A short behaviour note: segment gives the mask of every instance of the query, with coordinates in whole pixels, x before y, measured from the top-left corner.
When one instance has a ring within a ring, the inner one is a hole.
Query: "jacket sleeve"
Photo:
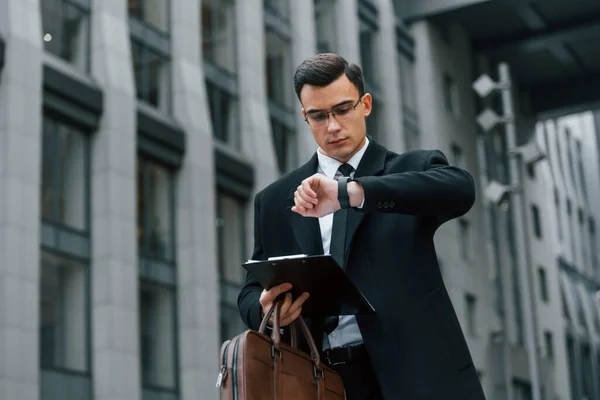
[[[450,165],[441,151],[433,150],[425,154],[422,170],[397,173],[379,176],[371,176],[356,178],[356,182],[360,183],[364,189],[365,201],[363,207],[364,212],[400,213],[405,214],[435,217],[443,221],[458,217],[468,212],[475,202],[475,188],[473,179],[469,173],[459,168]]]
[[[260,284],[251,274],[246,273],[246,281],[238,296],[238,308],[242,319],[249,329],[258,330],[262,319],[262,310],[259,301],[263,288]],[[262,244],[260,221],[261,221],[260,214],[261,205],[260,202],[260,193],[255,197],[254,208],[254,248],[252,258],[254,260],[264,260],[264,254]]]

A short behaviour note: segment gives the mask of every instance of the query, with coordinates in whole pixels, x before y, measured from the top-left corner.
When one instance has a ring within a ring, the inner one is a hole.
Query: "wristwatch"
[[[349,196],[347,188],[347,184],[354,180],[349,177],[341,177],[338,181],[338,200],[342,209],[346,209],[351,208]]]

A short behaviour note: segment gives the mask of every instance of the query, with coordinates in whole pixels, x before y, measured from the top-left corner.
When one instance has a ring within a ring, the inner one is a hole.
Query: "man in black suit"
[[[255,243],[253,259],[293,254],[331,254],[377,311],[373,314],[311,321],[311,331],[323,352],[323,357],[343,378],[349,400],[384,399],[415,400],[483,400],[484,395],[463,334],[441,276],[433,241],[434,233],[441,224],[466,213],[474,203],[474,181],[467,172],[449,165],[441,151],[411,151],[401,154],[389,151],[367,135],[365,119],[372,111],[372,96],[365,92],[361,69],[335,54],[320,54],[302,62],[294,76],[295,89],[302,106],[302,112],[319,148],[310,161],[270,185],[255,196]],[[249,274],[238,299],[240,315],[250,329],[257,329],[262,318],[280,294],[286,298],[282,310],[282,326],[288,325],[298,317],[309,293],[292,300],[289,284],[280,285],[267,291]]]

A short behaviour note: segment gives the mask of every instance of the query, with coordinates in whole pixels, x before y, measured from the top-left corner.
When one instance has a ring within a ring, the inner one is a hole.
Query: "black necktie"
[[[346,233],[347,217],[348,209],[340,209],[334,213],[330,246],[330,254],[343,270],[345,268]],[[339,316],[330,316],[325,319],[324,330],[327,334],[331,333],[337,326],[339,321]],[[354,170],[352,166],[348,164],[342,164],[339,168],[335,178],[337,180],[343,177],[349,177]]]

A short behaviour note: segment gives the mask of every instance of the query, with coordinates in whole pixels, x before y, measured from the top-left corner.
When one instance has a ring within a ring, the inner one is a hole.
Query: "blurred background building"
[[[374,97],[374,112],[368,119],[368,133],[394,151],[439,147],[453,164],[467,169],[477,181],[478,201],[468,214],[443,226],[435,236],[443,275],[468,341],[488,399],[600,400],[600,254],[597,227],[600,216],[600,92],[600,3],[596,0],[301,0],[0,0],[0,399],[132,400],[216,399],[219,343],[244,330],[235,300],[244,278],[240,264],[252,255],[253,195],[285,172],[305,162],[316,148],[293,91],[292,74],[297,64],[318,52],[334,51],[363,67],[367,89]],[[524,161],[517,177],[510,175],[511,148],[503,123],[484,131],[476,120],[486,108],[506,113],[497,97],[479,98],[471,85],[484,72],[496,80],[500,61],[511,67],[509,95],[514,111],[518,145],[533,146],[542,156]],[[510,183],[519,180],[525,218],[518,219]]]

